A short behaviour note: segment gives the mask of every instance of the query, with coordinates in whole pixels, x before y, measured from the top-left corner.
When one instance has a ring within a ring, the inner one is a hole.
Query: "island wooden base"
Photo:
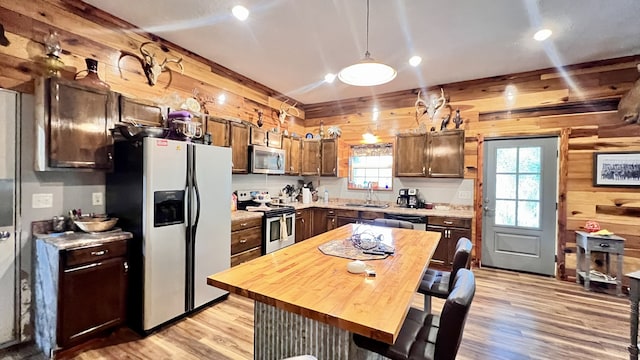
[[[319,359],[334,360],[352,359],[361,360],[377,360],[386,358],[377,354],[358,347],[353,341],[352,333],[348,331],[257,301],[254,308],[254,359],[274,360],[301,355],[312,355]]]

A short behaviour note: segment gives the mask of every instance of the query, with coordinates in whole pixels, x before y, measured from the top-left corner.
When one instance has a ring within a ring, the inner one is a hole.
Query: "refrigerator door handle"
[[[195,167],[196,161],[196,153],[194,150],[193,155],[192,179],[193,187],[195,191],[196,211],[195,218],[193,224],[193,241],[195,244],[195,235],[197,230],[197,226],[199,222],[201,204],[200,201],[200,194],[199,187],[197,182],[196,165]]]

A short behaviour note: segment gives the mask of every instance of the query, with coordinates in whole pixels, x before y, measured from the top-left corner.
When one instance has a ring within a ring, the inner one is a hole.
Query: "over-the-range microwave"
[[[285,151],[281,149],[255,145],[251,145],[251,153],[250,160],[252,173],[271,174],[285,174]]]

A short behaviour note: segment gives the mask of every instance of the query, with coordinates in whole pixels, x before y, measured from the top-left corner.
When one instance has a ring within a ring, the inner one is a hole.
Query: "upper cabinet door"
[[[162,127],[164,126],[164,119],[163,115],[165,110],[159,105],[141,100],[136,100],[128,98],[120,94],[119,98],[120,120],[122,122],[149,126]]]
[[[292,175],[300,175],[301,171],[301,140],[298,138],[291,138],[290,159],[288,159],[287,165],[290,171],[288,172]]]
[[[249,127],[245,124],[234,122],[230,122],[230,135],[232,154],[232,173],[249,173],[249,155],[248,151],[249,135]]]
[[[321,146],[321,142],[318,140],[301,140],[301,175],[305,176],[308,175],[313,176],[313,175],[317,176],[320,175],[321,167],[320,156]]]
[[[251,126],[250,133],[250,144],[254,145],[267,146],[267,138],[266,131],[260,128],[253,126]]]
[[[431,177],[454,178],[462,178],[464,175],[464,130],[446,130],[439,132],[433,132],[429,133],[428,150],[428,175]]]
[[[321,141],[321,176],[337,176],[337,141],[334,139],[325,139]]]
[[[211,137],[212,145],[216,146],[225,147],[230,147],[229,140],[229,122],[226,120],[214,117],[208,116],[207,121],[206,132],[210,133]]]
[[[408,135],[399,135],[396,137],[395,166],[396,172],[395,176],[400,177],[423,177],[427,176],[427,164],[426,160],[427,138],[427,134],[410,134]]]
[[[115,93],[108,91],[81,86],[73,81],[52,78],[47,80],[48,84],[48,94],[45,90],[45,98],[49,103],[49,166],[61,168],[81,168],[110,169],[112,165],[112,136],[108,129],[113,127],[113,118],[116,113]]]

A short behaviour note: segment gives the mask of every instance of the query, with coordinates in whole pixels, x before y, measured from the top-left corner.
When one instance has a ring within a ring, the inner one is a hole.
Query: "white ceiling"
[[[370,0],[369,50],[372,57],[396,68],[399,74],[391,83],[367,88],[348,86],[337,80],[331,85],[322,81],[327,72],[337,73],[340,69],[363,58],[366,45],[366,0],[91,0],[85,1],[131,23],[297,100],[307,104],[371,95],[538,69],[630,55],[640,54],[640,0],[465,0]],[[252,12],[244,23],[231,16],[230,9],[240,2]],[[554,33],[550,39],[542,43],[533,40],[532,35],[539,26],[550,28]],[[414,54],[420,55],[424,60],[418,68],[412,68],[407,61]]]

